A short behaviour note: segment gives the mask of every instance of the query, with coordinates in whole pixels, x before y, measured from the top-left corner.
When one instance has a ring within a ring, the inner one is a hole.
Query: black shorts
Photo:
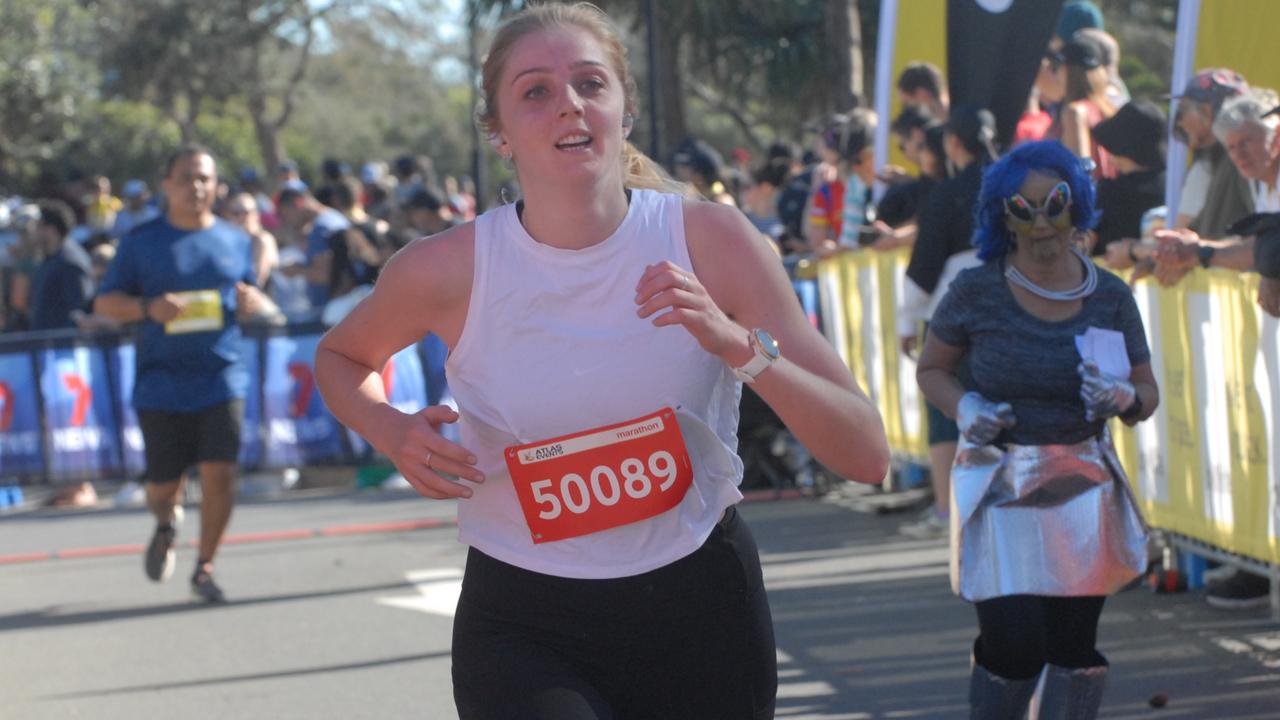
[[[173,412],[139,409],[137,414],[145,446],[146,479],[151,482],[171,482],[179,480],[189,467],[202,462],[238,462],[244,402],[237,399],[192,412]]]
[[[454,624],[452,666],[455,699],[461,720],[772,720],[777,689],[776,650],[756,544],[735,508],[731,508],[703,546],[689,556],[651,572],[619,579],[581,580],[549,576],[518,568],[471,549]]]

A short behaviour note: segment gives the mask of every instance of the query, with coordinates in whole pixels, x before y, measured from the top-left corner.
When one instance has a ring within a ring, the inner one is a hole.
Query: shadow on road
[[[62,605],[50,606],[43,609],[0,616],[0,632],[22,630],[60,627],[199,612],[204,613],[251,606],[263,606],[271,604],[400,590],[414,587],[412,583],[406,581],[314,592],[296,593],[257,597],[235,598],[230,602],[218,606],[193,602],[149,606],[95,609],[78,609],[73,605]]]
[[[251,682],[272,681],[282,679],[307,677],[312,675],[378,668],[402,664],[445,658],[451,655],[449,651],[434,652],[368,661],[271,672],[261,672],[210,678],[199,680],[108,688],[45,696],[41,700],[72,700],[134,693],[166,691]]]

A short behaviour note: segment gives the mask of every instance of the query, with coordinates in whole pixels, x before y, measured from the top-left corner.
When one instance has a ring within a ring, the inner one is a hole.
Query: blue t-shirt
[[[319,254],[330,249],[330,240],[337,232],[351,227],[351,222],[341,213],[332,209],[325,209],[314,220],[306,241],[306,256],[308,264]],[[308,298],[314,308],[321,308],[328,300],[328,283],[316,284],[308,283]]]
[[[220,296],[222,322],[214,329],[169,333],[164,325],[146,319],[142,325],[138,342],[133,400],[135,408],[188,413],[245,396],[250,379],[240,353],[240,330],[234,318],[237,307],[236,282],[254,283],[250,238],[242,230],[218,218],[209,228],[198,230],[179,229],[161,217],[134,228],[123,239],[100,287],[100,294],[116,291],[149,299],[169,292],[214,291]]]
[[[1097,290],[1083,300],[1081,312],[1063,321],[1047,321],[1034,316],[1019,306],[1004,276],[1004,261],[994,260],[959,273],[931,318],[929,332],[951,346],[967,348],[971,371],[961,382],[993,402],[1010,402],[1018,422],[997,440],[1022,445],[1073,444],[1100,433],[1105,422],[1088,420],[1080,394],[1081,380],[1076,368],[1081,361],[1074,339],[1092,327],[1122,332],[1130,364],[1135,367],[1150,362],[1150,352],[1138,307],[1127,285],[1112,273],[1099,269]]]

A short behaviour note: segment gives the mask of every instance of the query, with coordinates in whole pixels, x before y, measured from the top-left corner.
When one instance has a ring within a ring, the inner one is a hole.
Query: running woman
[[[781,265],[766,241],[736,208],[683,198],[682,189],[625,140],[635,120],[635,89],[622,44],[606,15],[590,4],[547,4],[521,11],[498,30],[483,68],[484,104],[478,116],[496,151],[514,165],[525,198],[407,247],[387,263],[372,295],[326,335],[316,355],[320,388],[334,414],[387,455],[422,495],[457,499],[461,540],[470,546],[453,638],[454,693],[460,718],[496,718],[733,720],[773,717],[777,682],[772,625],[756,546],[736,508],[743,465],[734,452],[740,382],[749,382],[818,459],[844,478],[869,483],[882,480],[890,457],[880,417],[830,346],[806,321]],[[378,374],[389,356],[432,331],[451,348],[445,371],[460,410],[437,405],[410,416],[389,406]],[[459,423],[460,444],[441,437],[442,423]]]

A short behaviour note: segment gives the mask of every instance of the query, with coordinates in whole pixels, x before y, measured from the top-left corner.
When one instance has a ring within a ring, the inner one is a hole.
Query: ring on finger
[[[433,451],[428,450],[424,463],[427,467],[431,467],[431,462],[433,455]]]
[[[689,282],[687,275],[681,273],[681,290],[687,290]]]

